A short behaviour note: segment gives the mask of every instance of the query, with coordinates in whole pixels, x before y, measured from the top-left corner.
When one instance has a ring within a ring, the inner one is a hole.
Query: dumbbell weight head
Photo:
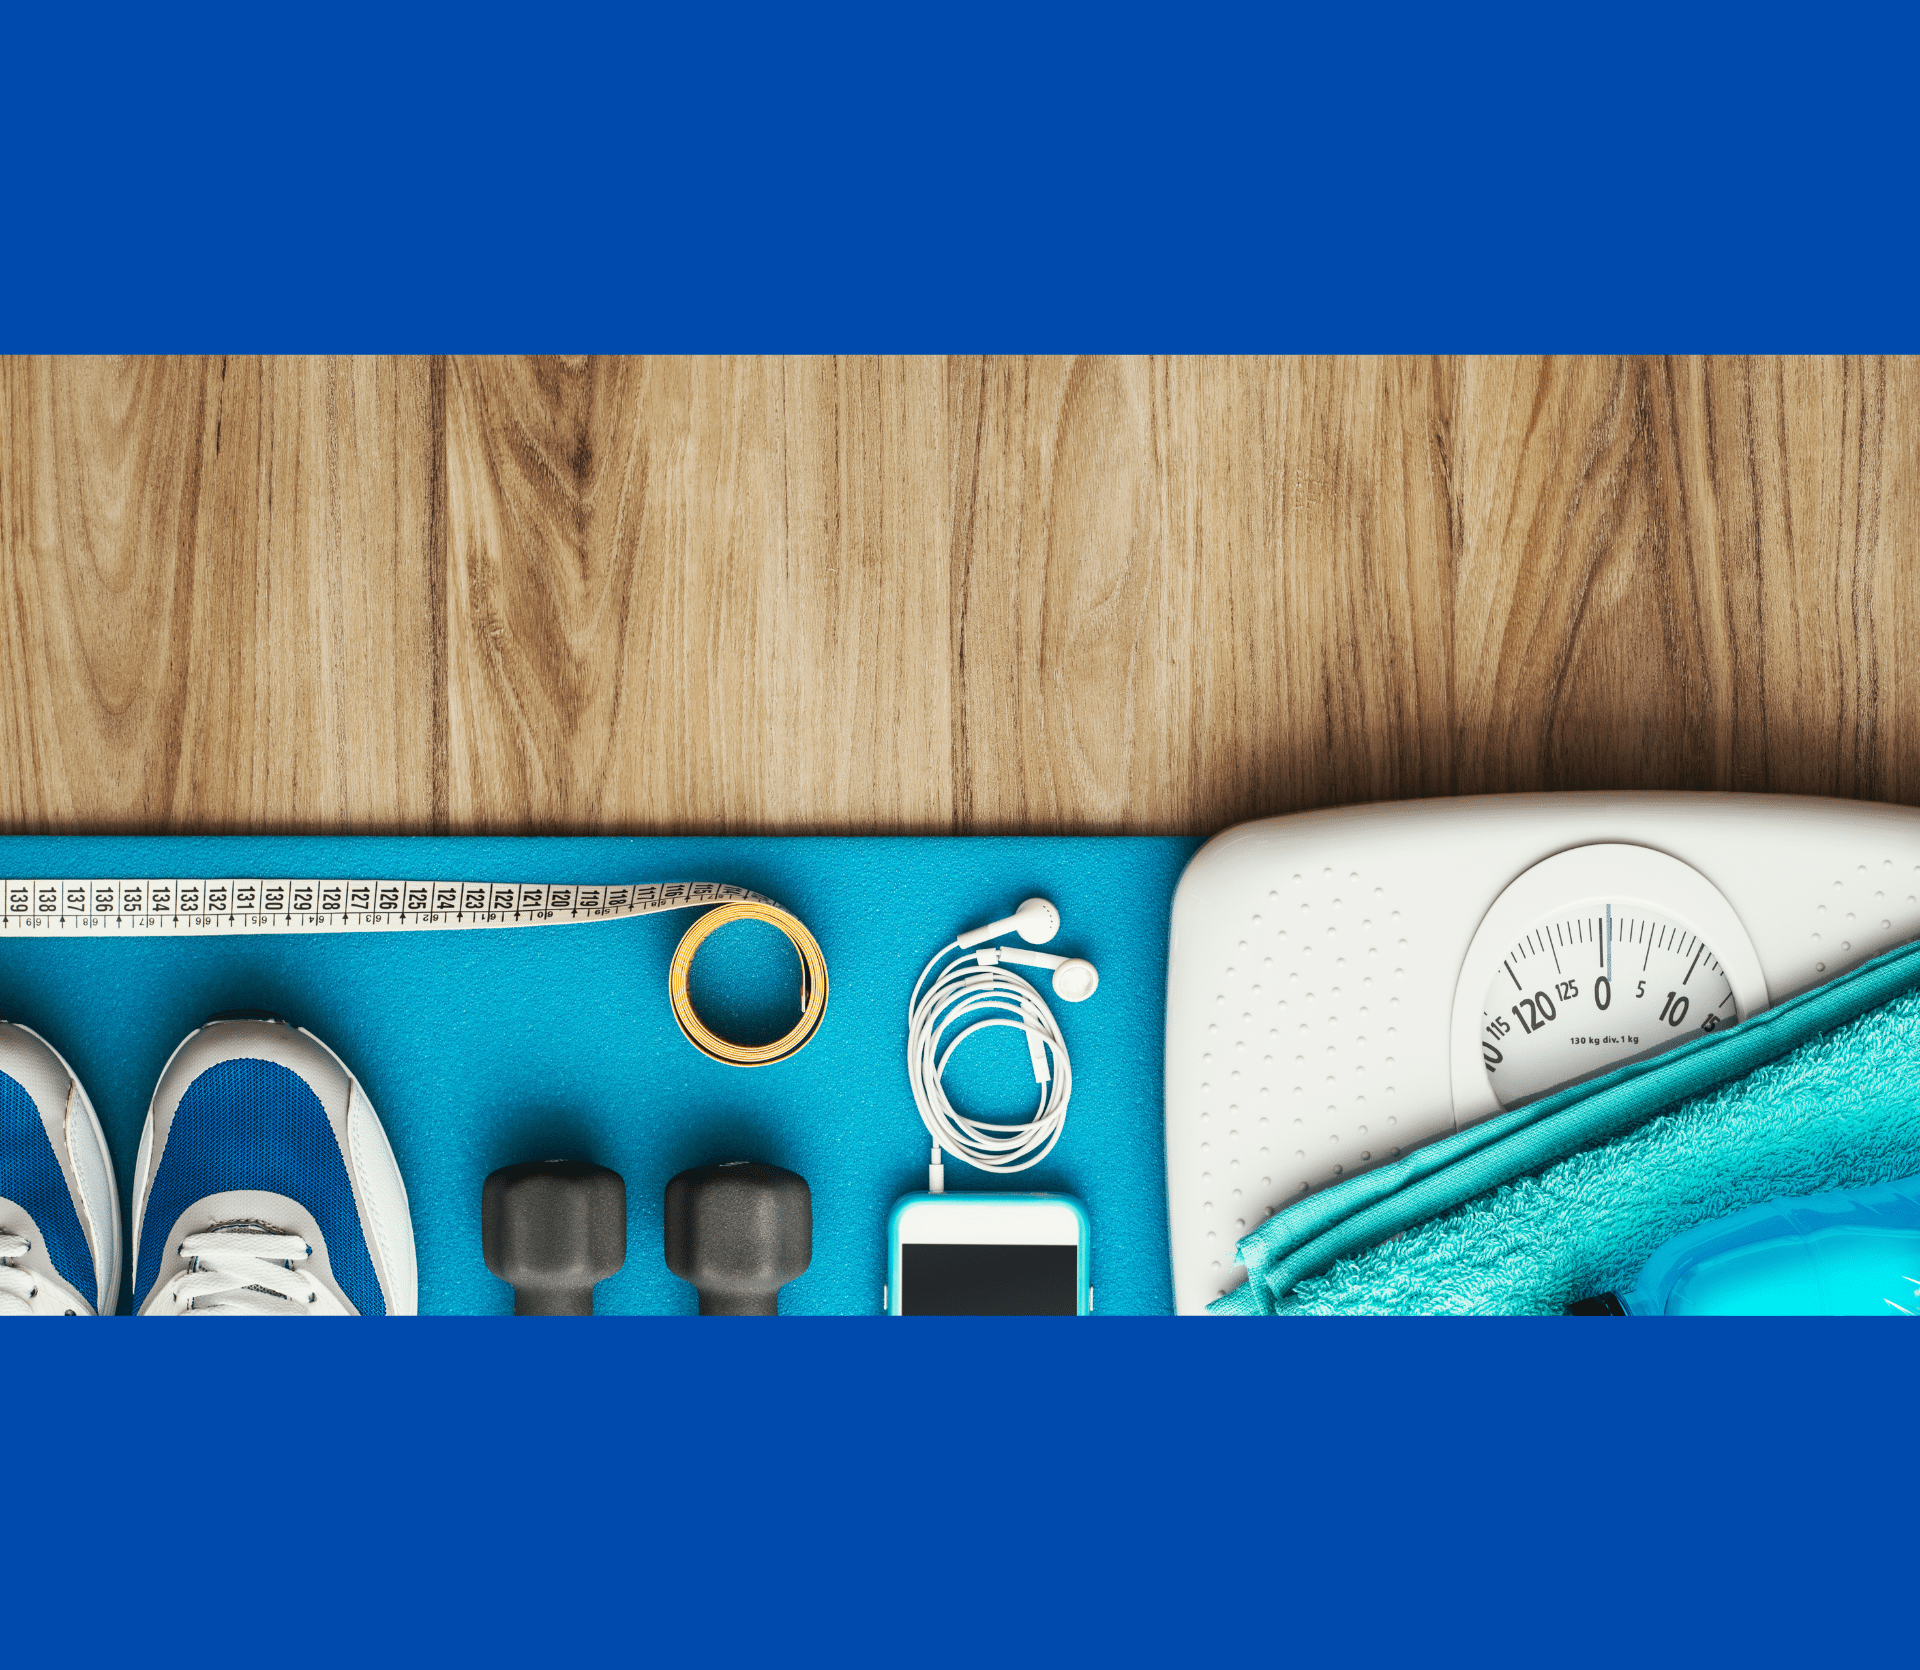
[[[516,1315],[591,1315],[594,1285],[622,1268],[626,1247],[626,1199],[623,1179],[610,1169],[587,1162],[558,1160],[531,1162],[499,1169],[484,1180],[482,1206],[483,1255],[490,1272],[513,1285]]]
[[[665,1194],[665,1259],[671,1272],[698,1288],[700,1315],[776,1315],[779,1289],[805,1272],[811,1260],[811,1196],[805,1179],[780,1167],[751,1162],[733,1162],[692,1168],[672,1178]]]

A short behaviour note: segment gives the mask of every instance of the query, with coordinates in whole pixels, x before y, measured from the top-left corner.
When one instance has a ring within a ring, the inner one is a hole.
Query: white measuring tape
[[[828,991],[827,968],[817,943],[800,920],[766,897],[736,886],[714,883],[584,884],[324,879],[148,879],[10,880],[0,885],[0,940],[10,937],[151,937],[489,929],[593,923],[693,908],[708,908],[682,939],[669,971],[669,995],[676,1019],[691,1043],[713,1058],[737,1065],[764,1065],[793,1055],[811,1039],[825,1013]],[[736,1045],[713,1034],[694,1013],[686,985],[694,954],[715,929],[737,920],[760,920],[778,928],[793,944],[802,964],[800,1023],[782,1039],[762,1046]]]

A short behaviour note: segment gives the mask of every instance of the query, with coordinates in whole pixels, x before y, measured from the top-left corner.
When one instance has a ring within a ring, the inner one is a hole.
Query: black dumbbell
[[[483,1255],[490,1272],[513,1285],[516,1315],[592,1315],[594,1284],[621,1269],[626,1252],[626,1193],[621,1176],[605,1167],[578,1161],[553,1160],[526,1163],[496,1170],[484,1180],[482,1204]]]
[[[778,1290],[808,1269],[811,1256],[811,1194],[805,1179],[783,1168],[752,1162],[733,1162],[697,1167],[679,1174],[668,1183],[665,1196],[665,1260],[672,1273],[698,1288],[700,1315],[777,1315]]]

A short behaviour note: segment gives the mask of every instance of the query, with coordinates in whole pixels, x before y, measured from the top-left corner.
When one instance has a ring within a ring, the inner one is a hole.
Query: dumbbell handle
[[[584,1286],[530,1285],[513,1287],[514,1315],[519,1316],[589,1316],[593,1314],[593,1284]]]
[[[703,1316],[778,1316],[778,1289],[768,1292],[721,1292],[701,1288],[698,1292],[698,1315]]]

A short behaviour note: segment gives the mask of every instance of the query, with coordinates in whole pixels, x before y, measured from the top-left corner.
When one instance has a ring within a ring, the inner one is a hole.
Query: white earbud
[[[1099,977],[1094,965],[1084,959],[1003,947],[994,952],[981,953],[981,961],[992,955],[999,963],[1051,969],[1053,973],[1051,985],[1054,993],[1065,1001],[1080,1002],[1090,997],[1097,988]]]
[[[964,950],[1011,932],[1015,932],[1029,944],[1045,944],[1059,931],[1060,917],[1056,908],[1042,897],[1025,900],[1013,915],[964,932],[957,936],[956,944]]]

